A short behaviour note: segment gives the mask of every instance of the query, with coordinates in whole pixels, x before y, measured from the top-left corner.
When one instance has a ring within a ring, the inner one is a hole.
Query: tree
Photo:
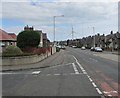
[[[17,37],[17,46],[20,48],[26,48],[37,47],[39,45],[40,41],[40,36],[39,32],[31,30],[27,30],[20,32]]]

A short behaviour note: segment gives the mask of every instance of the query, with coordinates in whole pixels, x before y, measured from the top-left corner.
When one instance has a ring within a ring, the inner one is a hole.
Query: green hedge
[[[23,53],[19,47],[12,45],[10,46],[9,46],[3,51],[2,56],[3,57],[9,57],[22,56],[26,56],[35,55],[32,53]]]
[[[60,48],[58,47],[56,47],[56,52],[59,52],[60,50]]]

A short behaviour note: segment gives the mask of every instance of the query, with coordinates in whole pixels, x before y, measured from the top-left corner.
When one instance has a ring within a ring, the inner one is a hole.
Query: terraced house
[[[98,32],[98,34],[94,36],[83,37],[85,38],[79,39],[81,40],[80,43],[81,44],[84,46],[86,46],[88,48],[93,47],[95,43],[96,48],[97,47],[100,47],[106,50],[107,50],[111,51],[120,49],[119,45],[120,39],[120,33],[119,32],[113,33],[113,31],[111,31],[110,34],[109,34],[105,36],[104,34],[102,35],[101,36]]]

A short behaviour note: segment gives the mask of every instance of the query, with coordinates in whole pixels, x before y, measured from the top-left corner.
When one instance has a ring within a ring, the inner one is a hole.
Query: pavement
[[[56,52],[56,53],[41,61],[36,63],[31,64],[17,65],[18,66],[14,65],[6,66],[8,65],[4,66],[2,66],[2,69],[0,71],[10,71],[15,70],[15,71],[19,70],[23,70],[34,69],[43,68],[50,67],[52,65],[53,66],[61,64],[62,61],[64,61],[60,58],[58,58],[62,55],[62,51],[58,52]],[[57,58],[57,61],[54,60]],[[55,64],[50,64],[50,63],[54,63]]]

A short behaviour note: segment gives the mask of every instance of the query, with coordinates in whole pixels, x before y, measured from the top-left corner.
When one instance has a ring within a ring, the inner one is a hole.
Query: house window
[[[5,45],[5,43],[4,42],[0,42],[0,47],[4,47]]]

